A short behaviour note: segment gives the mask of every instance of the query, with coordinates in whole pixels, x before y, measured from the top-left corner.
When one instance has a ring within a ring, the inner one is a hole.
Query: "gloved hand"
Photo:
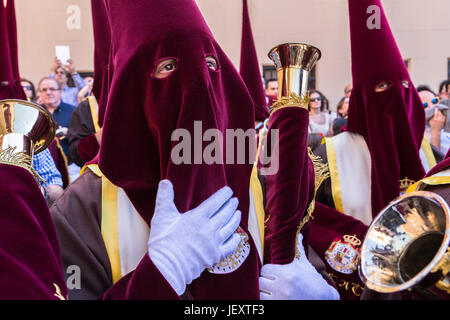
[[[294,258],[293,262],[285,265],[271,264],[264,265],[261,269],[261,275],[259,279],[260,293],[261,300],[339,300],[339,294],[336,289],[329,285],[321,275],[317,271],[307,258],[302,243],[303,237],[299,233],[297,246],[300,254],[300,258]]]
[[[197,207],[180,215],[174,203],[174,192],[172,183],[168,180],[162,180],[159,184],[156,200],[154,216],[151,221],[150,234],[148,244],[148,255],[161,273],[179,295],[183,294],[187,285],[200,276],[205,269],[214,265],[234,252],[237,248],[242,238],[235,232],[241,221],[241,212],[237,210],[238,202],[237,198],[232,198],[233,192],[229,187],[222,188],[208,198]]]

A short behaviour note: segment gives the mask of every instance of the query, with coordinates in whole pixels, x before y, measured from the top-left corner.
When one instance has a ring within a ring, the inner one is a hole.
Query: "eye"
[[[215,71],[218,69],[218,64],[216,60],[213,56],[207,56],[206,59],[206,63],[208,67],[209,68]]]
[[[404,87],[406,88],[410,88],[410,84],[408,80],[402,80],[402,82],[401,82]]]
[[[385,81],[381,83],[376,86],[375,89],[376,92],[381,92],[385,91],[391,87],[393,83],[392,81]]]
[[[170,58],[162,61],[158,63],[153,74],[154,78],[162,79],[168,77],[177,67],[177,62],[174,58]]]

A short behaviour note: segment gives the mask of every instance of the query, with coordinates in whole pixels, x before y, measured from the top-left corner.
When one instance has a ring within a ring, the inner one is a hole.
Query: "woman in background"
[[[308,132],[310,134],[319,134],[324,137],[332,135],[332,124],[335,117],[328,111],[327,104],[327,100],[320,91],[315,90],[311,90],[310,93],[309,111],[310,115],[310,122]]]

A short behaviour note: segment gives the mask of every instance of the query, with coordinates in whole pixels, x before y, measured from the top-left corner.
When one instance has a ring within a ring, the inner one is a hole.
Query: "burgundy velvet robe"
[[[60,249],[54,226],[45,200],[34,177],[25,169],[12,165],[0,164],[0,225],[2,229],[0,240],[0,263],[2,271],[0,277],[0,300],[11,299],[17,300],[46,299],[61,299],[67,297],[67,289],[64,281]]]

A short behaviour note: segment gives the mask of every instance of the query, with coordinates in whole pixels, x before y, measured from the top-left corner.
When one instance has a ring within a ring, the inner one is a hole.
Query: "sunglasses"
[[[424,102],[423,104],[424,108],[427,108],[438,103],[439,103],[439,98],[437,97],[428,102]]]
[[[318,102],[323,100],[320,98],[313,98],[309,100],[311,101],[309,102],[313,102],[318,101]]]
[[[31,86],[27,85],[28,86],[23,86],[22,85],[23,89],[28,90],[32,90]]]
[[[54,92],[59,90],[61,89],[53,88],[43,88],[39,91],[44,92],[48,92],[46,91]]]

